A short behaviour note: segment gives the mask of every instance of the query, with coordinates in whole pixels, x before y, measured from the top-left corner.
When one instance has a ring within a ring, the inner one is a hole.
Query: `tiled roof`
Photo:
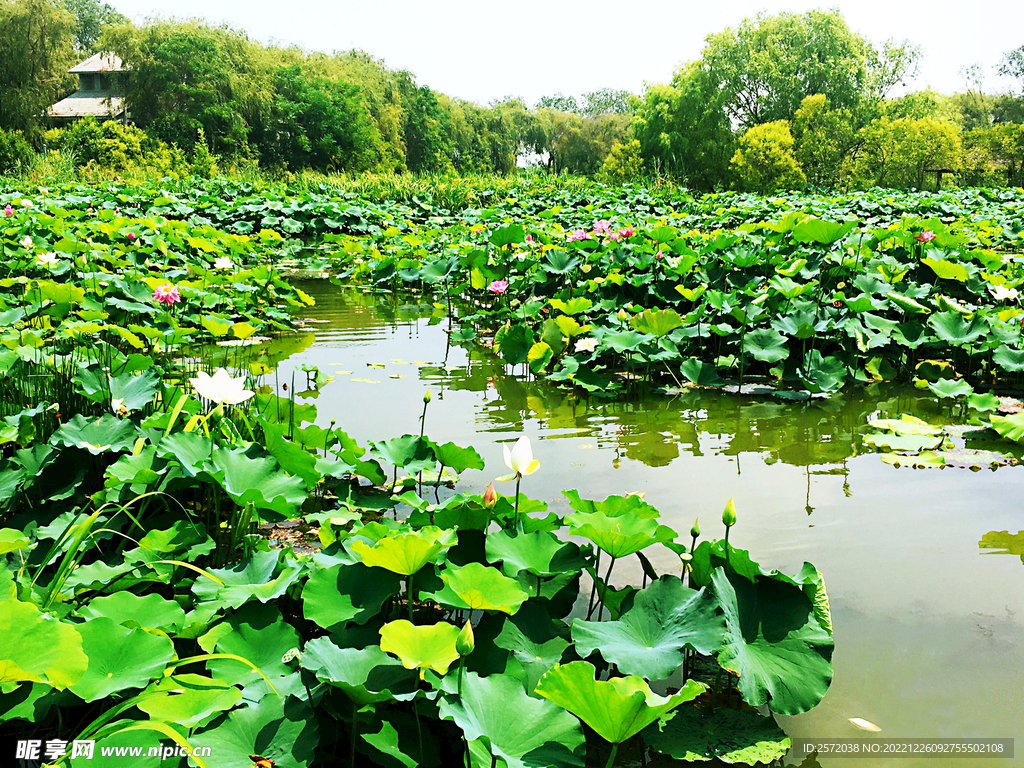
[[[51,117],[66,118],[78,118],[90,116],[99,117],[112,117],[121,114],[124,110],[122,97],[86,96],[75,94],[53,105],[48,112]]]
[[[108,52],[100,52],[92,56],[69,70],[69,74],[105,73],[126,71],[121,59],[115,54]]]

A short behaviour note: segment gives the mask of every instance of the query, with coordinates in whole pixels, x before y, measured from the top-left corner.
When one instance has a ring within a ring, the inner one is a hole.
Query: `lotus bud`
[[[724,509],[722,516],[722,521],[725,525],[728,528],[736,524],[737,520],[734,499],[730,498]]]
[[[482,500],[485,508],[489,509],[494,507],[497,502],[498,497],[492,481],[488,486],[483,495]]]
[[[431,392],[429,388],[428,388],[425,393],[423,397],[423,402],[426,404],[430,403],[432,398]]]
[[[628,317],[628,315],[624,309],[620,309],[617,314],[617,318],[621,321],[625,321]]]
[[[690,530],[691,537],[695,539],[699,537],[700,533],[699,518],[697,518],[694,523]]]
[[[460,656],[466,656],[473,652],[475,648],[475,639],[471,622],[467,620],[465,625],[458,635],[456,642],[456,650]]]

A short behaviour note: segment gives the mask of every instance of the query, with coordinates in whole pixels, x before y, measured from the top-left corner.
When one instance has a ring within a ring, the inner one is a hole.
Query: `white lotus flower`
[[[507,445],[503,445],[504,462],[515,474],[511,477],[530,475],[539,468],[539,461],[534,459],[530,439],[526,436],[521,436],[510,451]]]
[[[201,396],[219,405],[223,404],[236,405],[245,401],[254,396],[254,392],[244,388],[245,377],[231,378],[225,368],[218,368],[212,376],[203,371],[198,371],[197,377],[189,379],[196,392]]]
[[[128,409],[123,398],[113,398],[111,401],[111,408],[114,413],[120,416],[128,415]]]
[[[1004,285],[993,285],[991,288],[994,299],[998,301],[1015,300],[1019,295],[1019,291],[1014,288],[1007,289]]]
[[[30,249],[33,245],[33,241],[30,235],[26,235],[20,242],[20,245],[26,249]]]
[[[598,343],[597,339],[591,338],[576,340],[574,351],[577,352],[591,352],[595,350]]]
[[[223,256],[215,259],[214,264],[215,269],[229,269],[233,266],[230,258],[231,257]]]
[[[52,252],[36,255],[36,262],[41,266],[45,266],[49,267],[56,266],[58,259],[56,253]]]

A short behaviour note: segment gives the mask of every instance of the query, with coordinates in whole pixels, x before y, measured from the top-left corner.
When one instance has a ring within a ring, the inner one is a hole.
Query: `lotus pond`
[[[1024,411],[1021,401],[1020,207],[1017,193],[857,194],[842,199],[706,197],[631,188],[530,192],[443,210],[427,200],[370,201],[328,188],[313,193],[213,182],[179,188],[108,186],[3,191],[3,275],[0,279],[0,555],[0,725],[6,750],[31,764],[116,765],[120,748],[175,748],[132,764],[188,764],[207,766],[415,765],[548,766],[801,762],[787,753],[791,737],[862,737],[851,718],[890,737],[1017,737],[1024,651],[1019,650],[1024,549],[1017,510]]]

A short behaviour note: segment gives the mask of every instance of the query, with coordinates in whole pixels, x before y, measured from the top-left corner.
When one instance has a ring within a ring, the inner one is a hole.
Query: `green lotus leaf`
[[[434,768],[441,765],[439,744],[433,732],[418,730],[415,717],[411,713],[391,709],[373,713],[373,719],[365,728],[360,724],[356,747],[359,752],[367,755],[372,765],[382,768]],[[420,749],[421,743],[419,737],[422,732],[422,761]],[[486,764],[490,766],[490,758],[488,754]]]
[[[570,316],[589,311],[593,306],[593,301],[584,297],[574,297],[564,301],[557,298],[553,298],[548,302],[552,308]]]
[[[660,512],[652,505],[648,503],[638,494],[632,494],[625,496],[612,495],[601,501],[580,498],[578,490],[562,490],[563,495],[568,499],[571,507],[576,511],[582,513],[602,513],[610,517],[627,516],[653,519],[660,517]],[[567,522],[573,515],[566,517]]]
[[[141,628],[130,629],[117,624],[111,619],[99,617],[75,626],[82,639],[82,649],[88,658],[88,666],[83,676],[71,686],[70,690],[88,702],[105,698],[116,692],[132,688],[144,688],[151,680],[162,677],[164,669],[174,654],[173,642],[165,636],[150,634]]]
[[[998,409],[1001,401],[997,396],[990,392],[988,393],[976,393],[972,394],[967,397],[967,403],[972,409],[983,412],[990,412]]]
[[[682,363],[680,370],[687,380],[698,386],[705,387],[718,387],[723,386],[728,382],[719,376],[718,371],[712,363],[703,361],[696,358],[689,358]]]
[[[712,541],[706,540],[701,542],[692,553],[690,578],[689,583],[691,587],[704,587],[710,585],[712,572],[717,568],[725,568],[746,578],[755,581],[762,577],[773,579],[806,589],[811,585],[817,584],[821,580],[820,575],[812,564],[805,562],[800,571],[794,577],[776,570],[768,571],[750,557],[749,551],[728,545],[728,559],[726,555],[726,545],[723,539]]]
[[[1024,563],[1024,530],[1012,535],[1007,531],[994,531],[984,534],[978,545],[980,549],[993,550],[981,554],[1007,554],[1020,556],[1022,563]]]
[[[604,334],[600,339],[601,344],[619,354],[629,351],[636,351],[644,343],[651,341],[652,337],[631,330]]]
[[[137,428],[131,421],[122,419],[108,413],[98,418],[77,414],[64,424],[56,431],[51,439],[51,444],[85,449],[94,455],[109,452],[122,452],[130,450],[139,435]]]
[[[178,603],[154,593],[138,596],[130,592],[123,591],[91,600],[78,613],[85,618],[108,618],[117,624],[132,628],[144,627],[155,628],[172,634],[185,626],[185,613]]]
[[[836,391],[842,387],[847,377],[847,368],[840,359],[830,356],[825,357],[816,349],[808,353],[805,359],[801,374],[806,387],[812,392],[819,393],[828,393]]]
[[[1002,437],[1020,443],[1024,443],[1024,411],[1006,416],[992,415],[990,418],[991,427]]]
[[[510,768],[524,768],[538,765],[527,755],[549,744],[562,745],[570,753],[579,753],[579,767],[583,764],[585,737],[578,720],[562,708],[546,700],[530,697],[517,679],[502,675],[481,676],[469,671],[464,677],[460,697],[443,697],[439,702],[439,710],[442,720],[453,720],[462,730],[468,742],[483,738],[493,755],[504,760]]]
[[[459,568],[450,564],[440,575],[445,587],[433,593],[424,593],[427,597],[445,605],[462,609],[500,611],[511,615],[516,613],[520,606],[530,597],[516,579],[505,576],[496,568],[473,562]]]
[[[580,263],[579,259],[569,255],[567,252],[555,250],[547,253],[544,259],[539,262],[541,269],[552,274],[561,275],[567,274],[577,267]]]
[[[302,653],[301,666],[310,671],[320,680],[340,689],[359,707],[414,695],[418,687],[418,675],[375,645],[370,645],[363,649],[340,648],[327,638],[316,638],[307,643]]]
[[[746,334],[743,339],[743,350],[756,359],[765,362],[775,363],[788,357],[789,351],[785,337],[775,330],[762,328]]]
[[[864,435],[864,445],[880,450],[910,452],[915,452],[923,450],[936,448],[944,442],[944,436],[910,435],[899,435],[882,433]]]
[[[676,311],[670,309],[666,310],[646,310],[641,313],[630,318],[629,326],[643,334],[651,334],[659,338],[667,335],[672,331],[684,325],[682,318]]]
[[[868,422],[869,426],[875,429],[893,432],[899,435],[910,435],[933,436],[941,435],[943,431],[941,427],[932,425],[920,419],[909,414],[902,414],[900,419],[876,419]]]
[[[622,743],[676,707],[701,695],[706,688],[703,684],[690,680],[676,693],[668,697],[662,697],[652,692],[646,681],[639,677],[629,676],[600,681],[595,679],[595,667],[588,662],[578,661],[562,665],[557,665],[544,674],[535,690],[538,694],[574,714],[612,745]]]
[[[963,380],[947,379],[940,379],[938,382],[927,382],[928,389],[940,398],[949,398],[953,399],[973,394],[974,390],[972,386]]]
[[[639,551],[656,543],[672,542],[678,534],[670,528],[657,524],[654,520],[627,516],[609,517],[604,513],[574,513],[566,518],[574,534],[585,537],[613,558],[620,558]]]
[[[951,310],[944,312],[932,314],[928,319],[928,324],[933,328],[940,339],[948,343],[959,346],[973,344],[988,331],[987,325],[979,315],[975,315],[969,322],[960,313]]]
[[[506,618],[501,631],[494,639],[494,646],[510,651],[523,669],[527,691],[533,691],[542,675],[561,660],[565,652],[571,646],[570,641],[552,632],[553,624],[548,612],[535,603],[529,603],[514,617]]]
[[[277,687],[278,680],[290,676],[294,670],[282,660],[287,651],[300,646],[301,640],[295,628],[283,619],[279,610],[272,604],[249,603],[231,615],[198,640],[201,647],[208,652],[234,655],[246,660],[259,669],[259,673],[249,665],[233,659],[219,658],[208,661],[207,668],[213,677],[235,685],[254,686],[256,691],[268,690],[263,674]],[[252,698],[250,691],[244,691],[246,699]]]
[[[472,447],[461,447],[452,442],[441,444],[431,442],[430,445],[436,459],[440,464],[451,469],[458,474],[470,469],[483,470],[485,466],[484,458]]]
[[[372,546],[360,539],[353,540],[347,547],[351,552],[359,557],[364,565],[380,567],[401,575],[413,575],[428,563],[435,562],[441,553],[456,543],[457,535],[454,530],[444,530],[431,526],[407,533],[395,533],[379,540]]]
[[[317,720],[308,702],[297,698],[268,695],[254,705],[234,710],[221,716],[205,727],[195,731],[190,739],[195,744],[208,747],[216,758],[211,758],[211,768],[253,768],[253,762],[248,755],[260,756],[283,768],[307,768],[313,764],[314,752],[319,742]]]
[[[306,485],[300,478],[286,474],[275,459],[268,457],[250,456],[247,450],[218,447],[213,450],[213,475],[235,503],[241,506],[252,503],[256,509],[264,512],[263,517],[267,517],[266,512],[275,512],[281,520],[294,516],[307,496]]]
[[[760,578],[755,583],[741,575],[716,568],[711,576],[712,587],[726,618],[726,638],[716,658],[722,667],[739,675],[738,686],[744,700],[753,706],[767,705],[773,712],[790,715],[806,712],[816,706],[825,695],[832,680],[832,655],[835,642],[815,617],[813,603],[799,587],[776,579]]]
[[[490,243],[498,247],[501,247],[515,243],[523,243],[525,240],[525,230],[520,224],[509,224],[496,229],[489,238]]]
[[[894,291],[890,291],[884,296],[888,301],[904,312],[918,314],[929,313],[931,310],[914,299]]]
[[[440,675],[446,674],[451,663],[460,657],[455,647],[461,629],[443,621],[433,625],[417,626],[404,619],[385,624],[380,630],[381,641],[380,648],[398,657],[407,669],[432,669]]]
[[[941,454],[930,451],[922,451],[921,453],[908,455],[904,454],[887,453],[883,454],[879,457],[882,462],[888,464],[892,465],[898,468],[902,466],[911,467],[916,469],[939,468],[946,466],[945,460]]]
[[[969,279],[970,275],[967,269],[964,265],[944,259],[937,259],[926,257],[921,260],[921,262],[931,268],[939,278],[951,279],[961,282],[965,282]]]
[[[113,377],[109,382],[110,397],[114,399],[122,399],[127,410],[140,410],[152,403],[155,396],[160,389],[161,381],[157,373],[149,369],[136,376],[130,373]]]
[[[323,477],[323,473],[317,469],[317,457],[295,441],[286,438],[287,429],[285,425],[279,425],[268,422],[263,422],[264,438],[263,446],[270,455],[274,457],[283,469],[290,474],[300,477],[305,482],[306,490],[313,490]]]
[[[506,575],[515,577],[522,571],[526,571],[536,576],[547,577],[564,572],[577,572],[583,570],[584,562],[579,547],[574,543],[564,543],[550,532],[540,531],[530,533],[501,530],[488,534],[486,541],[486,556],[489,562],[502,562],[502,569]]]
[[[9,528],[2,528],[0,531],[0,555],[19,550],[31,548],[32,544],[31,540],[20,530]]]
[[[996,349],[993,355],[993,361],[1004,370],[1013,373],[1024,371],[1024,350],[1020,350],[1012,349],[1005,344]]]
[[[178,674],[163,678],[149,687],[145,693],[159,693],[164,695],[144,698],[136,705],[153,719],[174,723],[191,728],[214,713],[228,711],[242,700],[242,690],[224,681],[195,674]]]
[[[223,569],[211,569],[211,573],[224,582],[223,586],[202,576],[196,579],[192,590],[200,601],[217,601],[228,607],[237,608],[253,598],[265,603],[282,595],[302,574],[302,567],[281,550],[253,552],[250,556],[234,567]],[[284,566],[278,571],[279,565]]]
[[[511,365],[519,365],[528,362],[529,352],[535,341],[532,330],[524,324],[517,323],[501,327],[495,336],[495,350],[500,353],[505,362]]]
[[[794,226],[791,231],[794,240],[801,243],[817,243],[825,245],[830,245],[840,240],[853,228],[853,224],[849,222],[834,222],[813,218],[808,218]]]
[[[716,596],[706,589],[696,590],[686,588],[676,576],[664,576],[636,593],[632,606],[617,621],[605,622],[575,620],[572,625],[572,637],[579,654],[585,658],[595,651],[625,674],[636,675],[649,679],[666,679],[683,663],[683,648],[691,648],[703,655],[711,655],[720,648],[726,629],[725,618],[719,610]]]
[[[351,621],[362,625],[378,614],[384,602],[399,592],[401,584],[399,576],[385,569],[373,568],[358,563],[351,565],[340,564],[318,570],[307,581],[302,593],[303,615],[325,630]]]
[[[410,473],[415,473],[422,470],[431,469],[435,466],[435,458],[428,440],[417,435],[404,435],[400,437],[378,442],[369,442],[369,450],[372,457],[381,459]]]
[[[678,760],[697,762],[718,760],[726,764],[769,764],[784,757],[791,747],[791,740],[771,716],[765,717],[748,710],[717,707],[683,707],[676,710],[675,715],[666,722],[649,726],[643,732],[642,737],[654,750]]]
[[[43,683],[56,688],[67,688],[79,681],[86,672],[89,660],[82,649],[83,640],[75,625],[55,620],[41,613],[35,605],[10,599],[0,601],[0,624],[4,629],[0,636],[0,684],[26,682]]]

